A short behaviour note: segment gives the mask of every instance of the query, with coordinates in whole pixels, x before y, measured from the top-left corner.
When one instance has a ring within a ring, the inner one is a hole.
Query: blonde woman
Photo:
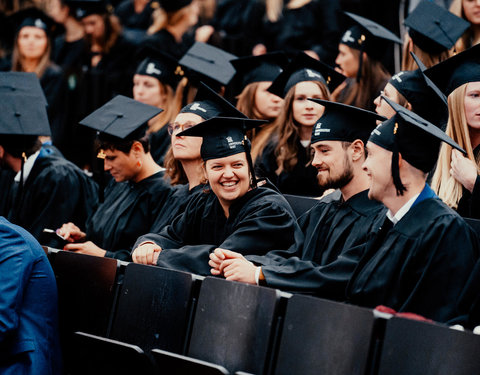
[[[462,18],[471,23],[470,27],[466,31],[456,44],[457,53],[463,51],[479,43],[480,41],[480,2],[477,0],[453,0],[453,1],[450,7],[450,11],[457,16]]]
[[[480,179],[478,175],[480,170],[480,64],[475,60],[479,52],[479,45],[461,53],[426,71],[426,73],[448,96],[449,116],[446,133],[468,153],[463,155],[450,147],[442,146],[436,170],[433,177],[432,186],[438,195],[446,204],[455,209],[464,217],[480,218]]]

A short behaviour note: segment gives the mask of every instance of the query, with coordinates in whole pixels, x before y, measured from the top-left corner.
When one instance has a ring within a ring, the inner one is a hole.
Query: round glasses
[[[168,127],[168,131],[169,135],[171,135],[176,134],[180,132],[188,129],[193,127],[195,125],[193,124],[187,124],[183,125],[181,124],[175,123],[173,124],[169,124]]]

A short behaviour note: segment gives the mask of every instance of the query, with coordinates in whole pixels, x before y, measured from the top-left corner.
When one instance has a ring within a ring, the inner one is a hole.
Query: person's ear
[[[363,141],[359,139],[358,139],[354,141],[353,141],[350,147],[352,154],[352,160],[355,162],[362,159],[365,154],[364,145]]]

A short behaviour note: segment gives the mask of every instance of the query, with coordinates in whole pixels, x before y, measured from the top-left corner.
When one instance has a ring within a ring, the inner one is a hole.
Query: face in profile
[[[359,63],[357,55],[354,53],[353,49],[348,46],[344,44],[340,43],[338,48],[339,52],[335,61],[336,65],[338,66],[337,70],[344,75],[349,78],[355,78],[357,75],[359,67]]]
[[[135,180],[135,176],[139,173],[139,167],[137,164],[137,160],[135,157],[133,152],[131,151],[127,154],[121,151],[114,149],[115,150],[108,149],[104,151],[105,155],[104,164],[104,170],[109,172],[116,182],[122,182],[126,181]]]
[[[254,102],[255,108],[258,113],[259,118],[266,120],[272,120],[279,116],[283,103],[283,99],[274,94],[273,94],[266,90],[271,86],[271,82],[265,81],[263,82],[258,82],[257,88],[255,92],[255,97]]]
[[[233,202],[246,194],[250,188],[250,174],[245,152],[233,155],[222,158],[207,160],[205,164],[205,176],[208,180],[212,190],[218,198],[223,207],[229,207]]]
[[[181,161],[184,160],[197,160],[201,158],[200,154],[200,150],[202,142],[202,137],[186,136],[177,136],[177,134],[204,121],[204,119],[198,115],[186,112],[178,114],[173,123],[169,125],[169,131],[171,134],[171,145],[174,158]]]
[[[348,184],[353,178],[353,163],[348,149],[344,148],[341,141],[320,141],[312,145],[314,152],[314,156],[312,164],[317,170],[317,179],[320,186],[326,189],[337,189],[342,188]]]
[[[17,43],[19,52],[22,57],[28,59],[40,59],[45,53],[47,49],[48,41],[47,34],[43,29],[31,26],[24,26],[19,32],[17,38]]]
[[[377,145],[371,142],[367,143],[368,156],[363,164],[363,168],[367,173],[370,178],[370,187],[368,195],[369,199],[373,199],[382,202],[383,200],[392,189],[393,185],[393,179],[391,173],[391,168],[392,152],[388,151]]]
[[[105,34],[105,24],[102,16],[98,14],[92,14],[85,17],[81,21],[86,35],[90,40],[92,42],[101,40]]]
[[[304,81],[296,84],[294,90],[295,90],[292,105],[292,109],[293,119],[302,126],[313,127],[317,121],[322,115],[324,110],[323,106],[307,99],[309,98],[327,99],[323,97],[320,87],[314,81]]]
[[[473,132],[480,133],[480,82],[471,82],[467,84],[465,92],[464,103],[465,117],[471,133]]]
[[[387,83],[384,89],[380,94],[374,101],[374,103],[376,106],[375,111],[380,115],[385,117],[389,119],[395,115],[395,111],[386,101],[381,98],[381,94],[390,99],[394,102],[399,104],[399,100],[398,93],[394,86],[389,83]],[[377,121],[378,124],[382,121]]]

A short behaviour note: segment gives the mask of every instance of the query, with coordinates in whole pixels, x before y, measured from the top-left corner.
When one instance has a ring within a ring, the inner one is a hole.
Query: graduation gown
[[[0,167],[0,216],[7,216],[11,203],[11,198],[10,196],[14,177],[16,173],[12,170],[8,168],[4,168]]]
[[[273,249],[287,249],[297,240],[301,240],[301,231],[296,223],[294,215],[286,199],[273,189],[263,186],[250,191],[234,202],[229,211],[229,219],[225,217],[223,210],[215,194],[198,194],[190,201],[183,214],[176,217],[172,224],[164,228],[160,234],[150,234],[139,238],[135,247],[144,241],[153,241],[164,249],[159,255],[157,265],[163,267],[204,275],[210,275],[209,254],[218,247],[241,253],[245,255],[253,254],[262,255]]]
[[[356,194],[346,201],[337,192],[330,194],[334,197],[328,196],[299,218],[298,222],[304,235],[304,242],[295,249],[289,249],[289,251],[271,251],[263,257],[255,256],[248,256],[247,259],[258,265],[262,265],[262,271],[265,277],[266,285],[273,287],[291,291],[314,292],[318,289],[317,277],[323,278],[324,274],[318,271],[322,266],[326,266],[337,260],[338,256],[355,247],[362,251],[362,245],[366,243],[370,233],[378,229],[385,214],[386,208],[381,203],[368,199],[368,189]],[[349,275],[343,274],[344,279],[348,281]],[[335,299],[343,299],[341,295]],[[324,281],[320,280],[320,287]]]
[[[158,213],[163,207],[171,192],[170,186],[163,178],[163,172],[159,172],[137,183],[131,182],[125,182],[117,183],[112,180],[105,190],[105,201],[100,205],[95,213],[88,221],[86,230],[87,238],[98,246],[107,251],[105,256],[124,260],[131,260],[130,253],[133,245],[139,236],[150,231]]]
[[[178,60],[180,60],[187,51],[193,44],[194,40],[188,33],[184,35],[180,43],[177,42],[172,34],[165,29],[162,29],[157,32],[145,38],[143,42],[142,41],[142,46],[146,46],[155,49],[161,49],[165,53],[169,55]]]
[[[462,196],[458,204],[457,211],[462,217],[474,218],[475,219],[480,219],[480,176],[477,176],[475,183],[474,188],[472,192],[464,188]],[[480,151],[480,146],[477,146],[474,151],[475,158],[477,158]]]
[[[156,132],[151,133],[149,138],[150,144],[150,151],[153,158],[159,165],[163,165],[164,158],[171,144],[171,137],[168,133],[168,125],[166,125]]]
[[[443,323],[456,316],[456,302],[478,257],[478,246],[477,239],[473,231],[458,214],[446,206],[427,185],[415,203],[401,220],[386,233],[380,242],[375,235],[366,246],[365,253],[358,265],[347,288],[347,301],[357,305],[373,308],[379,305],[385,305],[401,312],[412,312]]]
[[[10,221],[26,229],[43,245],[54,247],[63,247],[62,243],[54,236],[42,233],[44,228],[55,229],[60,228],[62,224],[71,221],[76,223],[80,228],[84,228],[86,220],[94,211],[98,204],[97,185],[81,170],[72,163],[55,155],[46,155],[41,152],[37,158],[24,184],[20,200],[16,199],[19,192],[18,186],[11,191],[10,199],[14,203],[8,215]]]
[[[276,137],[266,145],[264,150],[255,163],[255,172],[257,176],[264,177],[270,181],[278,188],[281,193],[305,196],[316,197],[321,196],[325,190],[318,185],[316,168],[310,164],[307,166],[310,160],[310,147],[304,148],[299,141],[297,145],[298,152],[297,155],[298,161],[291,171],[284,171],[278,175],[275,172],[278,168],[274,151],[277,145],[278,137]]]

